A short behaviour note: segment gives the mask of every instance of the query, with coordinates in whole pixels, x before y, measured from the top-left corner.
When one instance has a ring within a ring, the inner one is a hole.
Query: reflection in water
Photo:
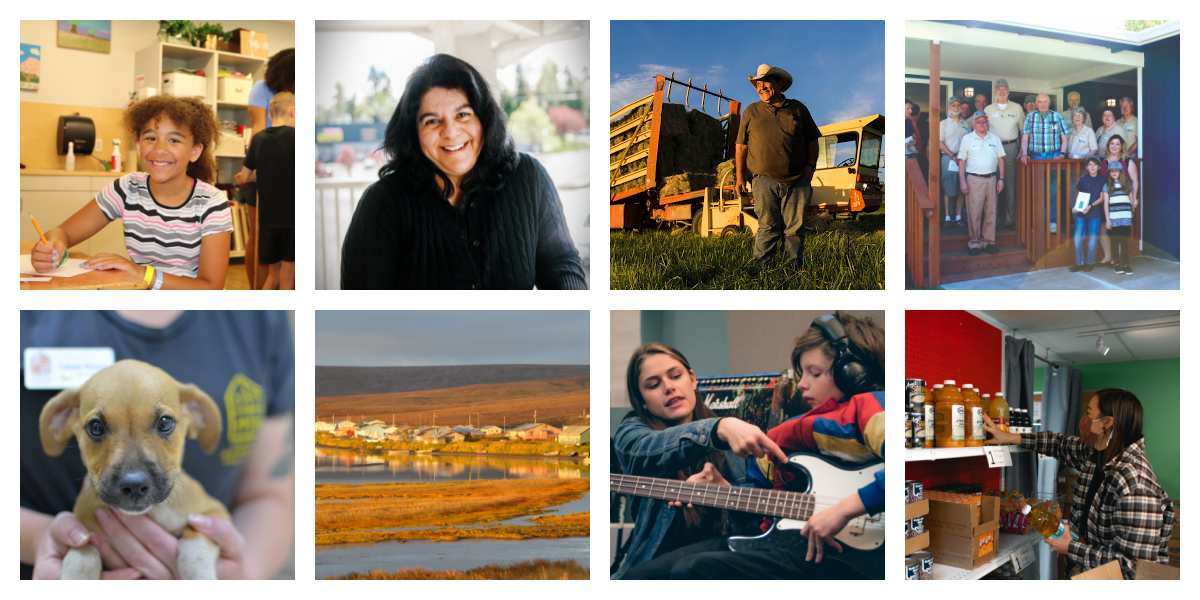
[[[490,564],[506,565],[527,560],[571,560],[585,567],[589,564],[589,538],[536,539],[516,541],[504,540],[467,540],[447,543],[431,542],[391,542],[327,546],[318,546],[316,552],[316,575],[318,579],[355,572],[362,572],[378,569],[389,571],[420,567],[438,570],[465,570]]]
[[[401,451],[382,453],[368,453],[351,450],[317,447],[316,452],[316,483],[340,483],[406,481],[462,480],[525,478],[579,479],[588,475],[588,469],[577,459],[534,456],[458,455],[411,454]]]

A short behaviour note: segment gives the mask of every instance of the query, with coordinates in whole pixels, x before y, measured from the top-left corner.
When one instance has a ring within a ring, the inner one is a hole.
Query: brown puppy
[[[163,370],[138,360],[122,360],[96,373],[81,388],[65,390],[47,402],[40,416],[40,437],[46,454],[59,457],[73,434],[88,472],[73,512],[90,532],[101,531],[95,519],[95,511],[107,505],[126,514],[145,514],[180,539],[175,573],[182,579],[216,579],[217,546],[186,523],[189,515],[198,514],[229,520],[229,514],[221,503],[207,495],[202,486],[181,470],[185,438],[197,439],[205,453],[212,453],[218,446],[222,427],[220,413],[214,401],[196,386],[177,382]],[[61,579],[99,579],[102,570],[101,557],[94,545],[69,550],[62,563]]]

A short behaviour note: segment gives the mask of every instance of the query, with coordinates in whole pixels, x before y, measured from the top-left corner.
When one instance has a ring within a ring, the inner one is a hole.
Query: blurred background
[[[409,21],[386,22],[318,21],[316,25],[316,155],[317,289],[339,289],[340,247],[355,207],[364,189],[378,179],[378,170],[387,160],[380,149],[384,132],[410,74],[432,54],[450,53],[472,64],[485,77],[508,117],[508,127],[519,151],[533,155],[546,167],[558,190],[571,234],[586,266],[590,272],[588,196],[588,118],[590,102],[589,26],[587,21],[473,21],[465,22]]]

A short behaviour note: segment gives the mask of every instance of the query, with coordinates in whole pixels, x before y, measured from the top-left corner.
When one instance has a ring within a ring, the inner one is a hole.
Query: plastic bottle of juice
[[[1000,427],[1001,431],[1008,432],[1011,424],[1011,410],[1003,392],[996,392],[993,396],[992,402],[995,408],[996,414],[1000,415]]]
[[[1065,529],[1062,519],[1062,512],[1058,504],[1052,501],[1042,501],[1035,504],[1025,504],[1023,512],[1029,515],[1029,527],[1046,538],[1056,538],[1062,536]]]
[[[966,433],[965,408],[963,396],[956,384],[955,380],[946,380],[939,389],[935,385],[935,441],[937,447],[945,447],[960,448],[966,446]]]
[[[1008,431],[1008,426],[1004,420],[1004,407],[1001,407],[1001,403],[1004,402],[1004,396],[997,391],[995,396],[988,394],[983,394],[983,413],[1002,431]]]
[[[966,424],[966,445],[970,447],[978,447],[983,446],[986,435],[983,425],[983,419],[984,411],[979,391],[970,383],[963,385],[962,392],[964,403],[964,413]]]

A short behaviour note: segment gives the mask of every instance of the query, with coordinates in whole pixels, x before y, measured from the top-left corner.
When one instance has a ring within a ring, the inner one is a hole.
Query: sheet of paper
[[[989,468],[996,468],[1010,466],[1012,465],[1011,455],[1008,447],[1004,446],[985,446],[985,454]]]
[[[950,172],[956,172],[960,171],[958,166],[957,161],[952,159],[952,160],[948,161],[947,166],[947,171]]]
[[[69,258],[57,270],[47,273],[38,272],[33,266],[31,260],[31,256],[26,254],[21,254],[21,275],[64,277],[72,277],[92,271],[82,266],[86,259],[76,258]]]
[[[29,276],[25,277],[21,277],[20,280],[21,283],[32,283],[36,282],[40,283],[44,282],[48,282],[52,280],[52,278],[47,276]]]
[[[1080,212],[1087,208],[1087,207],[1090,202],[1090,193],[1083,192],[1079,192],[1076,199],[1075,203],[1074,210]]]

